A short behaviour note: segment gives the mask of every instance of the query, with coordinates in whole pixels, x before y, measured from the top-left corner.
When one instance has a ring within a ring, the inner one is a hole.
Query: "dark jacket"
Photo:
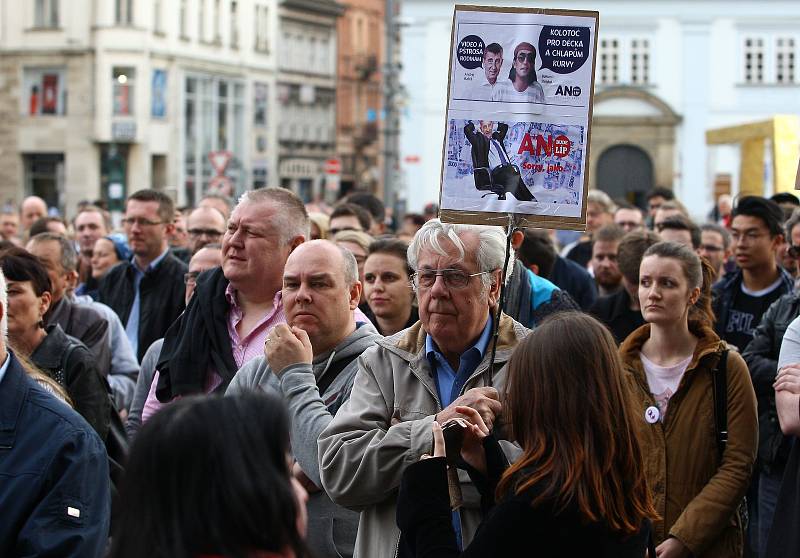
[[[107,383],[96,368],[93,356],[86,346],[78,340],[65,334],[58,324],[46,327],[47,335],[31,355],[29,360],[65,388],[75,408],[104,441],[108,432],[109,422],[110,402]],[[67,355],[67,350],[72,344],[76,347]],[[69,359],[64,362],[65,355]]]
[[[26,556],[92,558],[102,556],[107,543],[110,515],[109,473],[105,447],[99,437],[77,413],[47,392],[28,376],[16,358],[9,352],[10,362],[0,386],[0,502],[3,517],[0,523],[0,556],[12,558]]]
[[[645,322],[640,311],[630,310],[630,297],[627,291],[623,288],[612,294],[599,297],[589,312],[605,324],[614,336],[617,344],[621,343],[634,331],[642,326]]]
[[[81,341],[91,352],[95,358],[95,364],[97,369],[102,375],[107,376],[111,368],[111,346],[109,325],[108,321],[99,311],[86,305],[77,304],[65,295],[62,299],[52,305],[45,316],[45,325],[50,326],[57,323],[64,333]]]
[[[156,396],[160,402],[165,403],[177,396],[204,393],[208,371],[211,366],[223,380],[216,391],[223,394],[239,368],[233,356],[227,324],[229,305],[225,292],[229,283],[220,266],[202,273],[198,276],[195,291],[186,310],[166,332],[157,363],[159,374]]]
[[[598,296],[596,283],[593,278],[585,268],[573,261],[557,255],[548,279],[564,291],[570,294],[584,311],[588,311],[596,301]]]
[[[800,294],[792,293],[783,296],[776,300],[763,315],[751,341],[742,355],[749,369],[758,404],[759,422],[759,466],[768,472],[775,465],[781,470],[788,457],[790,438],[783,436],[778,419],[773,384],[776,378],[778,359],[783,338],[788,326],[800,313]]]
[[[514,263],[514,267],[505,289],[505,297],[504,312],[528,328],[532,328],[550,315],[559,312],[581,310],[577,304],[566,291],[560,289],[550,281],[533,273],[524,266],[518,258]]]
[[[714,330],[721,338],[725,338],[724,330],[728,321],[728,312],[734,302],[735,297],[741,290],[741,286],[743,279],[743,272],[739,268],[736,272],[727,274],[712,286],[712,307],[716,320]],[[782,284],[781,289],[787,294],[794,291],[794,280],[789,273],[782,268],[778,267],[782,280]]]
[[[475,123],[469,122],[464,129],[465,136],[471,145],[471,153],[475,183],[478,190],[490,189],[492,182],[491,175],[489,169],[489,158],[490,142],[483,133],[475,130]],[[509,159],[503,142],[508,129],[508,125],[503,123],[499,123],[496,131],[492,133],[492,139],[497,140]]]
[[[171,324],[178,318],[185,308],[185,293],[184,276],[188,267],[169,252],[155,269],[146,273],[140,284],[140,314],[138,334],[137,360],[141,361],[149,346],[156,340],[162,337]],[[124,262],[112,268],[101,281],[99,301],[109,306],[118,314],[123,325],[127,324],[135,296],[134,286],[135,274],[134,263]]]
[[[398,496],[397,521],[403,535],[397,552],[400,557],[436,558],[473,557],[477,558],[534,556],[544,558],[590,556],[606,558],[642,558],[645,554],[649,531],[647,525],[635,536],[623,538],[601,523],[587,523],[580,516],[576,506],[572,505],[558,512],[553,504],[545,503],[532,507],[532,502],[541,490],[533,487],[520,494],[508,496],[493,506],[493,490],[502,472],[494,470],[501,460],[490,455],[501,451],[496,441],[490,436],[485,443],[490,480],[480,482],[472,471],[470,475],[481,493],[485,517],[468,547],[462,552],[457,548],[450,509],[445,457],[433,458],[416,462],[405,469]]]

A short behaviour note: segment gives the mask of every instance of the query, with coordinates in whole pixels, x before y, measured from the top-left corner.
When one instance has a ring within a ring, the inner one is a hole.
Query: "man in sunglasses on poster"
[[[493,100],[504,102],[544,103],[545,99],[543,89],[537,78],[535,69],[536,57],[536,48],[528,42],[522,42],[516,46],[514,51],[513,66],[509,73],[509,81],[504,83],[502,87],[495,88]]]

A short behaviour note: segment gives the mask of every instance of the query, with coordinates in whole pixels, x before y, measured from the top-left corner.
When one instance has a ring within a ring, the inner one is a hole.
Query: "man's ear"
[[[78,271],[73,270],[64,272],[67,280],[67,288],[68,290],[76,288],[79,277]]]
[[[524,240],[524,235],[523,231],[518,229],[513,232],[511,238],[511,243],[512,247],[516,252],[522,244]]]
[[[489,288],[488,299],[489,297],[489,304],[492,308],[499,302],[501,286],[503,277],[502,276],[502,271],[498,269],[492,272],[491,277],[491,284]]]
[[[298,235],[291,240],[290,245],[290,253],[294,251],[300,244],[304,243],[306,239],[303,235]]]
[[[539,266],[536,264],[530,264],[528,267],[529,270],[533,273],[538,276],[539,274]]]
[[[355,310],[358,306],[361,296],[362,290],[362,286],[361,282],[357,280],[350,287],[349,291],[350,301],[349,299],[350,306],[350,310]]]

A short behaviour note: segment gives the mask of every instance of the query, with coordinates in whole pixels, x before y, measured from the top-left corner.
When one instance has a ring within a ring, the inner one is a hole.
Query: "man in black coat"
[[[134,256],[130,262],[124,262],[111,269],[102,280],[99,289],[99,300],[109,306],[119,315],[135,353],[140,362],[153,340],[160,339],[185,308],[184,295],[185,291],[184,278],[188,267],[169,252],[168,237],[173,228],[174,208],[172,200],[164,193],[154,190],[141,190],[132,194],[127,200],[125,217],[123,221],[129,244]]]
[[[471,152],[473,167],[473,174],[476,188],[481,191],[488,190],[497,195],[500,200],[506,199],[506,194],[510,192],[518,201],[536,201],[522,180],[518,167],[512,164],[503,143],[508,130],[508,124],[498,122],[497,131],[493,131],[494,121],[480,121],[480,132],[476,132],[474,123],[470,122],[465,126],[464,131],[466,138],[471,145]]]

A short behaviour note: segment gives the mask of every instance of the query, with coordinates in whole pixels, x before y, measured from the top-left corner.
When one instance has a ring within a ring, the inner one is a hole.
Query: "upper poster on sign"
[[[509,213],[516,214],[521,225],[577,228],[585,226],[585,195],[587,187],[587,166],[592,106],[598,12],[456,6],[453,26],[447,115],[440,201],[443,220],[493,224],[504,224]]]

